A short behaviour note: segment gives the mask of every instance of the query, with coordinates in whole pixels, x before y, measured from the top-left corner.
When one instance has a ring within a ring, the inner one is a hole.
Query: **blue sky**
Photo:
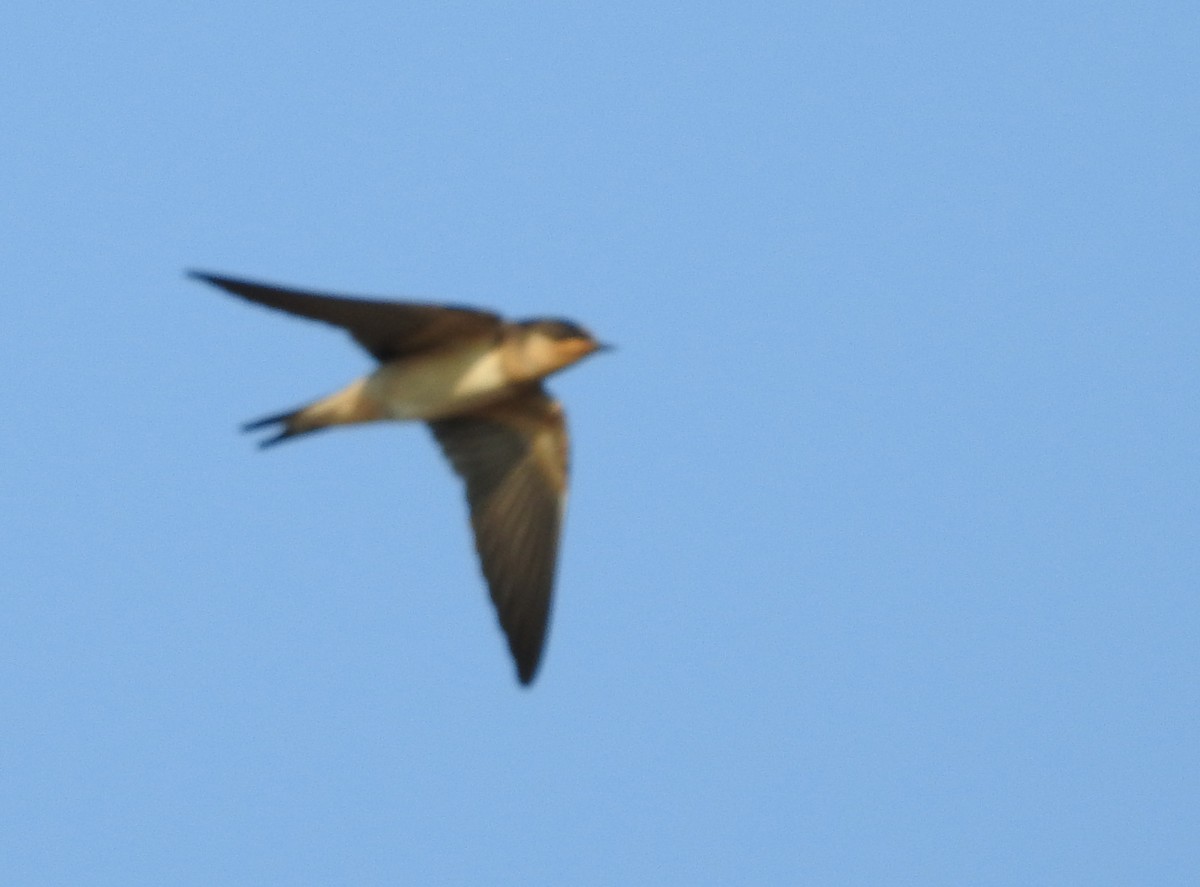
[[[1200,12],[1184,3],[846,4],[429,4],[15,3],[0,10],[0,281],[3,291],[0,463],[0,882],[15,884],[1193,884],[1200,870],[1200,710],[1197,408]],[[344,429],[261,453],[236,425],[333,390],[370,365],[339,332],[251,307],[183,278],[186,267],[359,294],[419,297],[578,320],[620,348],[551,380],[573,431],[573,483],[547,658],[532,690],[518,688],[473,557],[460,488],[420,426]]]

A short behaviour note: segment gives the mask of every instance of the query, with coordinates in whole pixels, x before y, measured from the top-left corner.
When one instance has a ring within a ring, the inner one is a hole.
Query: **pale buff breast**
[[[490,341],[477,345],[389,362],[379,367],[366,381],[366,393],[380,404],[389,418],[401,420],[425,420],[448,416],[469,408],[482,405],[507,393],[509,379],[504,370],[501,354]]]

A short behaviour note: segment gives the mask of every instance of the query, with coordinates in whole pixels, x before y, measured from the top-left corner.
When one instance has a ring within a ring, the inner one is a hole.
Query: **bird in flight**
[[[477,553],[521,683],[528,686],[537,672],[546,634],[568,478],[568,442],[562,406],[544,390],[542,379],[608,347],[577,324],[561,319],[538,319],[510,322],[491,312],[456,306],[363,299],[294,290],[194,271],[189,276],[264,306],[342,327],[379,362],[374,371],[337,392],[302,407],[247,423],[243,430],[272,429],[275,433],[260,442],[263,447],[335,425],[387,420],[424,421],[465,486]]]

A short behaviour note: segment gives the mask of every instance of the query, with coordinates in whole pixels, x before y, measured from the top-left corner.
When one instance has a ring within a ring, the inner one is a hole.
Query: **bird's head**
[[[562,369],[600,351],[611,350],[612,346],[597,341],[591,333],[574,322],[558,319],[535,319],[520,322],[517,326],[520,331],[520,349],[523,363],[534,376],[541,377]]]

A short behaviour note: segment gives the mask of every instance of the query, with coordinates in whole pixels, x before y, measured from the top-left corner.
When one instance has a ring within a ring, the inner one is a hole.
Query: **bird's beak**
[[[594,350],[596,353],[603,352],[610,352],[616,350],[616,346],[609,343],[604,343],[596,342]]]

